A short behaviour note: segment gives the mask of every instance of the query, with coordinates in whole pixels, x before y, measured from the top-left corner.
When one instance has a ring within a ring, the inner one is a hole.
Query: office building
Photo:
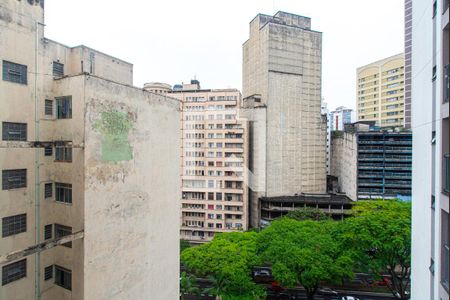
[[[250,208],[251,226],[258,227],[260,219],[260,206],[259,199],[263,197],[286,196],[303,193],[326,193],[326,117],[321,115],[321,80],[322,34],[311,29],[311,18],[279,11],[273,16],[258,14],[250,23],[250,37],[243,45],[243,97],[241,114],[249,120],[250,153],[249,164]]]
[[[405,24],[404,33],[404,56],[405,60],[404,77],[404,84],[405,88],[404,93],[404,111],[405,117],[404,122],[404,126],[407,130],[411,128],[411,64],[412,42],[412,0],[405,0],[404,10],[405,8],[404,17]]]
[[[170,92],[170,96],[181,100],[181,138],[182,142],[181,151],[182,174],[181,213],[181,238],[193,242],[205,242],[211,240],[216,233],[248,230],[248,194],[247,177],[248,154],[247,121],[238,119],[238,105],[241,98],[240,92],[235,89],[201,89],[199,80],[193,80],[187,84],[183,84],[175,91]]]
[[[406,132],[370,131],[368,124],[357,124],[346,125],[345,131],[336,131],[332,133],[331,152],[331,175],[337,177],[338,183],[338,192],[344,193],[352,200],[377,199],[391,199],[396,198],[404,200],[410,200],[411,194],[411,173],[412,133]]]
[[[412,13],[411,100],[411,126],[414,137],[413,142],[412,206],[412,269],[411,294],[413,300],[430,299],[434,300],[449,299],[449,273],[450,252],[449,221],[449,72],[449,0],[424,1],[412,0]]]
[[[356,122],[356,114],[354,110],[352,109],[345,108],[344,106],[340,106],[335,109],[335,110],[330,112],[329,115],[331,127],[331,131],[342,130],[340,131],[344,130],[344,125],[346,124],[350,124]]]
[[[357,69],[357,121],[375,121],[378,126],[386,128],[404,127],[405,121],[405,83],[404,54],[402,53],[372,63],[361,67]]]
[[[0,143],[0,167],[1,171],[0,214],[2,235],[0,239],[0,265],[1,271],[0,299],[144,299],[151,294],[156,299],[174,299],[178,297],[179,220],[177,199],[180,190],[179,171],[179,101],[132,87],[133,66],[127,62],[84,46],[69,47],[44,37],[44,1],[0,0],[0,68],[2,72],[0,82],[0,117],[2,136]]]

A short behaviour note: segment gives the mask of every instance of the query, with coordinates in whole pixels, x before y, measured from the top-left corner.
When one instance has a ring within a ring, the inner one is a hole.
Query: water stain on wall
[[[133,125],[132,121],[126,113],[113,110],[106,112],[102,112],[99,119],[96,120],[93,126],[95,130],[99,131],[102,135],[102,142],[101,159],[104,161],[111,162],[128,161],[133,158],[132,148],[128,140],[128,134]]]

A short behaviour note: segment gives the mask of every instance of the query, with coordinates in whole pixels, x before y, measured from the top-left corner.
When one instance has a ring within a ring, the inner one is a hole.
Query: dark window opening
[[[26,214],[22,214],[18,215],[5,217],[2,220],[2,236],[3,238],[21,233],[26,232],[27,228],[27,218]]]
[[[27,85],[27,66],[25,65],[18,64],[7,61],[3,61],[3,67],[2,72],[3,76],[3,80],[15,83],[23,84]]]
[[[20,279],[26,277],[26,259],[23,259],[23,260],[6,265],[2,267],[2,284],[3,286],[9,283]]]
[[[13,189],[22,188],[27,186],[27,170],[25,169],[20,169],[18,170],[3,170],[2,173],[2,189],[4,190],[8,190]]]
[[[27,139],[27,124],[25,123],[2,122],[2,139],[5,141],[26,141]]]

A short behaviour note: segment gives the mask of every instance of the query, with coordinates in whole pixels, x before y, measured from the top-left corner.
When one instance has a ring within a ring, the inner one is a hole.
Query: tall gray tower
[[[322,33],[311,30],[311,19],[309,18],[279,11],[273,16],[259,14],[250,23],[250,38],[243,44],[243,98],[241,114],[250,120],[250,155],[249,168],[252,173],[250,177],[251,198],[250,202],[251,226],[259,226],[259,197],[285,196],[303,193],[326,193],[326,118],[321,116],[321,65]]]

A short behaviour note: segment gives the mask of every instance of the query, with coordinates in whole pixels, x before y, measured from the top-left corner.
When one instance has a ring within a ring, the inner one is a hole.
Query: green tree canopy
[[[271,264],[273,274],[276,280],[285,286],[290,287],[301,285],[305,288],[309,299],[313,299],[315,293],[321,283],[331,282],[341,282],[343,278],[350,278],[354,275],[352,271],[353,263],[351,257],[332,235],[334,231],[333,227],[341,224],[333,221],[298,221],[287,218],[283,218],[274,222],[260,233],[258,239],[258,250],[264,262]]]
[[[234,233],[218,234],[211,242],[195,247],[185,249],[181,255],[181,259],[187,268],[197,276],[202,277],[212,276],[218,282],[220,282],[220,290],[214,293],[219,293],[233,295],[243,295],[262,294],[263,290],[253,282],[250,274],[253,266],[259,265],[260,260],[256,253],[256,248],[257,232],[236,232]]]
[[[340,237],[343,243],[353,250],[354,260],[359,262],[359,269],[381,275],[387,272],[391,277],[391,283],[389,287],[394,295],[401,299],[409,299],[405,292],[408,288],[410,280],[410,261],[411,239],[411,203],[394,200],[380,200],[378,201],[360,201],[353,208],[353,217],[346,219],[336,235]]]
[[[289,212],[284,216],[287,218],[293,219],[299,221],[309,220],[320,221],[330,220],[330,218],[327,214],[316,208],[304,207],[305,208],[300,208]]]

